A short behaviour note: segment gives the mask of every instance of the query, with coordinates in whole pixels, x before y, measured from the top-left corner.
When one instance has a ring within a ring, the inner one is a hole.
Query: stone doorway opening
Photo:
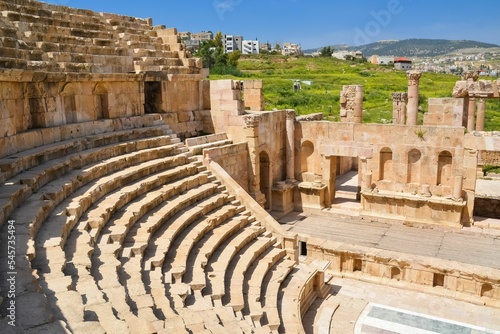
[[[261,192],[265,197],[266,200],[264,206],[265,209],[268,210],[272,207],[271,200],[271,191],[272,189],[271,184],[271,180],[270,161],[269,156],[266,152],[262,152],[259,154],[260,166],[260,186]]]
[[[145,109],[145,113],[160,113],[162,104],[163,103],[162,98],[162,86],[161,82],[153,81],[151,82],[145,82],[144,85],[145,103],[144,105]]]
[[[338,156],[337,160],[335,187],[335,198],[333,204],[355,203],[360,204],[360,186],[358,168],[358,158],[348,157],[342,157]]]

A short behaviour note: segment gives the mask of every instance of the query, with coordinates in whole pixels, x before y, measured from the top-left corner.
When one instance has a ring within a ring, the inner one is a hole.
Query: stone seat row
[[[18,282],[20,287],[21,292],[27,291],[26,292],[25,298],[20,298],[20,301],[25,301],[25,307],[31,304],[39,305],[41,306],[46,304],[44,297],[32,292],[39,290],[36,286],[37,277],[31,272],[29,262],[27,264],[29,251],[28,248],[29,240],[32,239],[27,232],[29,228],[25,225],[20,225],[19,230],[20,234],[18,239],[20,247],[18,247],[17,263],[19,271],[27,275],[21,275]],[[28,214],[33,214],[34,218],[32,219],[27,219],[26,222],[34,222],[39,219],[40,214],[35,211],[37,210],[30,210],[26,208],[21,212]],[[38,312],[38,315],[45,320],[49,321],[53,318],[47,312],[46,308],[42,307]],[[37,201],[40,203],[33,202],[30,206],[33,208],[41,206],[39,204],[45,205],[47,201]],[[23,219],[19,220],[16,219],[16,214],[9,216],[19,222],[25,221]]]
[[[219,133],[217,134],[209,135],[191,138],[185,139],[185,143],[188,148],[193,155],[201,155],[204,148],[209,148],[218,147],[226,145],[232,144],[232,141],[228,139],[226,133]]]
[[[56,264],[57,267],[57,261],[48,261],[54,263]],[[106,245],[106,241],[105,240],[104,245]],[[136,186],[135,188],[137,188]],[[146,328],[145,326],[144,328]],[[73,262],[74,264],[74,261]],[[116,296],[116,293],[115,294]]]
[[[125,293],[116,276],[116,266],[112,265],[116,258],[114,244],[119,245],[118,241],[109,245],[110,240],[119,240],[116,229],[111,229],[106,225],[112,218],[110,214],[103,217],[99,213],[104,211],[113,212],[127,212],[128,201],[132,201],[136,198],[141,198],[144,203],[143,214],[147,211],[148,206],[156,202],[150,199],[153,195],[149,192],[156,186],[167,183],[170,179],[184,175],[181,169],[177,168],[175,175],[171,170],[143,178],[129,185],[116,189],[111,193],[114,187],[103,187],[102,182],[118,182],[127,176],[120,176],[125,170],[107,177],[107,181],[99,180],[80,196],[61,204],[61,209],[68,208],[79,208],[69,220],[77,220],[81,217],[67,244],[60,242],[55,245],[49,236],[58,235],[61,229],[49,219],[49,223],[38,237],[37,246],[43,250],[39,253],[45,255],[41,260],[35,261],[36,265],[46,269],[50,264],[50,270],[44,269],[50,275],[47,286],[51,286],[56,274],[60,280],[64,275],[60,269],[66,267],[65,256],[60,245],[66,248],[66,255],[72,251],[79,250],[94,244],[93,258],[89,258],[87,252],[69,255],[73,266],[77,267],[82,265],[93,270],[98,283],[95,291],[102,291],[111,303],[111,310],[119,312],[132,332],[147,332],[148,325],[144,321],[139,320],[127,312]],[[134,206],[132,211],[128,211],[129,215],[128,219],[122,215],[120,221],[130,225],[141,216]],[[80,270],[78,274],[78,281],[85,280],[84,276],[90,274],[85,270]],[[90,210],[84,212],[86,206],[78,205],[71,205],[76,202],[80,203],[85,202],[89,203]],[[132,173],[143,175],[138,169],[128,168]],[[92,302],[87,299],[86,307],[94,306]],[[103,275],[110,271],[115,271],[115,275]],[[185,170],[192,174],[194,166]],[[102,192],[100,195],[96,195],[91,189]],[[181,193],[182,187],[172,188]],[[85,201],[82,196],[90,199]],[[108,200],[114,196],[115,200]],[[138,328],[136,323],[142,324]],[[166,196],[164,192],[161,196]],[[99,300],[98,305],[103,300]],[[117,225],[121,227],[127,226]]]
[[[12,171],[4,176],[8,183],[25,185],[28,189],[13,207],[15,211],[5,215],[19,223],[19,265],[21,290],[26,291],[23,303],[34,303],[41,306],[28,326],[51,326],[51,332],[58,333],[53,327],[57,325],[69,328],[74,332],[105,332],[166,333],[174,329],[186,332],[272,332],[280,322],[277,303],[270,305],[261,301],[277,301],[281,285],[275,285],[276,290],[263,283],[258,283],[282,267],[296,263],[288,259],[277,238],[265,230],[255,219],[196,159],[188,157],[186,148],[160,126],[151,129],[119,131],[87,138],[74,148],[69,145],[83,139],[45,145],[4,159],[3,169]],[[5,223],[0,232],[6,233]]]
[[[78,166],[86,162],[99,157],[98,155],[91,156],[100,152],[108,152],[112,154],[118,152],[131,152],[142,147],[155,147],[152,145],[163,145],[168,142],[175,143],[179,140],[164,134],[171,131],[163,126],[153,126],[153,127],[134,130],[124,130],[109,134],[101,134],[50,144],[0,159],[0,180],[4,184],[1,189],[1,198],[0,224],[3,224],[9,214],[30,194],[37,191],[42,186],[58,177],[62,173],[69,168]],[[138,139],[142,141],[133,141],[116,146],[119,142],[127,139],[131,140]],[[79,152],[84,149],[94,149],[83,154]],[[158,136],[164,135],[163,139],[159,140]],[[153,139],[146,139],[153,136]]]
[[[112,28],[122,26],[127,28],[131,28],[136,31],[143,30],[151,30],[150,20],[108,13],[98,13],[88,10],[52,5],[44,3],[32,1],[20,4],[18,0],[15,4],[8,1],[0,1],[0,11],[6,11],[16,13],[26,14],[34,17],[43,18],[49,18],[57,21],[58,19],[62,22],[61,26],[68,26],[71,24],[81,24],[80,28],[87,30],[98,30],[91,27],[103,26]]]
[[[120,240],[123,238],[121,237],[117,238],[113,237],[113,233],[112,230],[114,229],[108,229],[109,231],[108,235],[106,236],[104,240],[103,241],[101,236],[101,244],[106,248],[104,245],[108,245],[109,239],[106,238],[110,238],[113,240]],[[116,256],[112,254],[116,254],[120,253],[116,251],[116,247],[111,246],[113,247],[107,247],[107,252],[108,251],[110,255],[109,259],[111,260]],[[130,275],[126,275],[132,277],[134,272],[137,272],[137,270],[129,270]],[[185,213],[183,212],[179,212],[180,215],[179,218],[185,215]],[[140,300],[144,301],[145,297],[142,294]],[[179,221],[185,223],[187,219],[182,219]],[[128,262],[130,259],[134,259],[134,258],[139,255],[135,255],[134,257],[130,258],[127,259]],[[138,250],[143,249],[142,245],[141,247],[137,247]],[[117,289],[118,287],[113,285],[113,289]],[[122,220],[123,216],[120,216],[120,220]],[[138,265],[136,260],[136,266],[141,264],[139,263]],[[146,313],[143,309],[142,313]],[[172,212],[169,210],[165,211],[168,212]],[[127,219],[123,220],[126,221],[130,221]],[[113,279],[110,279],[115,282],[117,282]],[[134,212],[137,212],[135,208]],[[138,289],[134,289],[135,292]],[[54,261],[53,263],[58,263]],[[211,201],[210,199],[207,201]],[[116,271],[116,269],[112,270]],[[96,254],[95,251],[94,254]],[[98,253],[101,254],[103,253]],[[100,261],[103,259],[99,260]]]

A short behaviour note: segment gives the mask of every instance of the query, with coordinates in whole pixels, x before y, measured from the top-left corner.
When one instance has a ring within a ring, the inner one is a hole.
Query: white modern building
[[[230,35],[224,35],[223,37],[224,51],[226,53],[231,53],[237,50],[241,51],[242,53],[243,43],[243,38],[242,36]]]
[[[242,54],[259,54],[260,48],[260,44],[258,40],[244,40],[242,43]]]

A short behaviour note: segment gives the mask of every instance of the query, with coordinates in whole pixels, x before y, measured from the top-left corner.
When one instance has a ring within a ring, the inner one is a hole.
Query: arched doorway
[[[95,97],[95,107],[96,119],[106,119],[110,118],[109,111],[108,95],[108,91],[104,84],[97,84],[94,89],[93,93]]]

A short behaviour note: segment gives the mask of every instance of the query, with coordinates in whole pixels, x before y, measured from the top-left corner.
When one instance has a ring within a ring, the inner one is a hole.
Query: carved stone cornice
[[[251,115],[244,115],[243,118],[245,124],[245,128],[255,128],[259,126],[260,118],[260,116],[258,115],[253,115],[249,114]]]
[[[289,120],[295,120],[296,115],[295,110],[289,109],[287,109],[286,112],[286,119]]]
[[[422,72],[418,71],[408,71],[407,73],[407,77],[409,81],[409,86],[414,86],[418,85],[422,74]]]

